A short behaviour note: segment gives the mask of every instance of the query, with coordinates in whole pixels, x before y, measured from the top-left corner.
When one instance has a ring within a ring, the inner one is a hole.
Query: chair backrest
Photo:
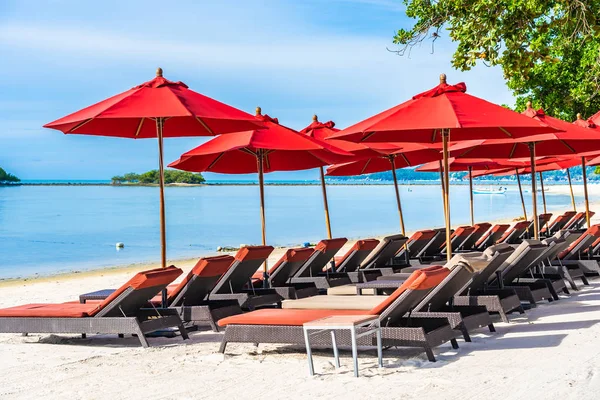
[[[400,250],[402,246],[406,243],[407,239],[404,235],[399,234],[388,236],[383,238],[377,246],[363,261],[360,266],[360,269],[369,269],[385,267],[394,257]]]
[[[502,278],[505,283],[509,283],[521,276],[525,272],[534,265],[533,263],[538,260],[540,255],[547,249],[547,246],[538,240],[529,239],[525,239],[505,261],[500,268],[502,272]]]
[[[586,226],[587,220],[585,213],[584,213],[583,217],[570,228],[573,229],[581,229]],[[590,220],[595,214],[595,212],[591,211],[590,210],[589,214]]]
[[[458,261],[457,263],[451,265],[452,268],[449,274],[445,277],[443,281],[427,294],[415,308],[416,311],[434,311],[438,310],[446,304],[451,299],[456,295],[458,295],[470,282],[474,274],[473,270],[466,261]]]
[[[140,309],[146,306],[152,298],[164,289],[178,277],[182,274],[182,270],[173,266],[165,268],[161,268],[139,272],[132,278],[95,307],[93,311],[89,312],[89,316],[98,317],[111,317],[134,316],[138,313]]]
[[[381,320],[386,324],[394,324],[394,321],[402,317],[409,312],[434,288],[450,274],[450,270],[437,266],[414,271],[404,283],[382,302],[369,311],[368,314],[375,315],[380,315]]]
[[[500,237],[496,243],[505,243],[512,244],[516,243],[526,230],[529,226],[531,222],[529,221],[522,221],[516,223],[513,227],[508,230]]]
[[[357,240],[355,243],[336,264],[336,271],[341,272],[352,272],[356,271],[367,256],[376,248],[380,240],[372,239]]]
[[[552,262],[557,258],[560,253],[569,247],[570,243],[563,238],[551,237],[541,241],[549,247],[542,255],[540,258],[539,263],[542,263],[546,261]]]
[[[467,289],[474,290],[481,289],[489,280],[514,251],[513,247],[506,244],[498,244],[488,247],[482,254],[482,258],[483,258],[490,262],[484,268],[477,271]]]
[[[206,298],[217,282],[227,271],[234,261],[234,257],[227,255],[201,258],[183,280],[169,293],[168,302],[169,306],[189,306],[200,305]]]
[[[575,226],[577,226],[584,218],[585,220],[585,212],[577,212],[573,217],[566,222],[563,228],[564,229],[576,229]]]
[[[579,259],[580,253],[592,246],[595,241],[600,237],[600,225],[593,225],[588,229],[578,238],[570,244],[568,248],[559,253],[558,258],[562,260]]]
[[[552,234],[559,230],[563,229],[566,224],[577,214],[575,211],[568,211],[557,217],[557,218],[549,224],[548,228],[542,228],[539,232],[544,233]]]
[[[440,247],[445,243],[446,237],[446,228],[437,228],[433,230],[436,232],[436,236],[424,247],[421,253],[421,257],[431,257],[440,254]]]
[[[475,230],[474,226],[461,226],[452,232],[450,240],[451,240],[451,248],[453,252],[457,251],[473,232]],[[444,253],[447,251],[447,244],[444,242],[440,248],[441,252]]]
[[[240,249],[234,257],[234,260],[228,270],[216,284],[209,294],[221,294],[238,293],[242,292],[245,286],[251,283],[252,276],[267,259],[274,249],[272,246],[247,246]]]
[[[486,232],[490,230],[492,224],[488,223],[480,223],[474,225],[471,233],[461,245],[462,250],[470,250],[474,249],[475,244],[481,239]]]
[[[347,238],[336,238],[334,239],[328,239],[322,240],[317,244],[313,250],[313,252],[306,262],[299,268],[294,277],[311,277],[321,275],[327,263],[332,260],[335,255],[343,246],[347,242]]]
[[[426,247],[434,238],[438,233],[437,231],[433,230],[423,230],[415,232],[406,242],[406,246],[403,246],[399,252],[395,256],[395,258],[400,259],[405,258],[407,259],[420,257],[422,253]]]
[[[547,227],[547,225],[552,217],[552,213],[545,213],[543,214],[539,214],[538,217],[538,229],[540,229],[540,233],[542,228]],[[525,232],[521,235],[521,238],[527,238],[533,236],[534,221],[533,217],[528,227]]]
[[[313,248],[295,248],[293,249],[288,249],[278,261],[269,271],[271,286],[276,287],[285,286],[293,275],[296,274],[300,267],[302,267],[313,253]]]
[[[495,244],[505,232],[509,229],[510,225],[508,224],[496,224],[478,240],[475,244],[475,248],[482,250],[486,248]]]

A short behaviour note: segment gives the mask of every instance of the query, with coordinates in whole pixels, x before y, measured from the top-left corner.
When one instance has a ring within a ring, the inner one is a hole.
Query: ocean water
[[[26,186],[0,187],[0,278],[26,277],[140,262],[151,262],[160,260],[158,188],[154,187],[86,186]],[[218,246],[234,246],[260,243],[259,190],[257,186],[220,186],[166,187],[168,259],[195,257],[214,252]],[[400,232],[393,185],[330,186],[328,190],[333,236],[351,238]],[[326,236],[321,189],[316,186],[266,186],[267,243],[274,245],[294,245],[309,241],[314,242]],[[400,188],[407,231],[444,225],[440,186],[413,185]],[[521,205],[516,187],[509,186],[506,195],[475,195],[476,221],[484,221],[521,215]],[[451,190],[451,211],[453,225],[470,223],[468,186],[452,185]],[[570,196],[550,193],[546,194],[549,211],[570,205]],[[116,242],[124,242],[124,249],[115,249]],[[525,199],[530,208],[530,193]]]

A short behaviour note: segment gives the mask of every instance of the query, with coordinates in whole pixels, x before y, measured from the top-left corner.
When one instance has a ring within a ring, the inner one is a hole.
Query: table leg
[[[304,335],[306,348],[308,361],[309,365],[309,372],[310,376],[314,376],[314,369],[313,364],[312,353],[309,340],[309,335],[306,329],[304,329]]]
[[[376,334],[377,340],[377,347],[378,357],[379,367],[381,368],[383,367],[382,352],[382,339],[380,323],[378,321],[378,326]]]
[[[357,348],[356,329],[352,327],[351,331],[352,351],[353,358],[354,364],[354,376],[358,378],[358,363]]]
[[[331,331],[332,344],[335,362],[335,366],[336,368],[340,368],[339,356],[339,352],[337,347],[336,334],[334,330]]]

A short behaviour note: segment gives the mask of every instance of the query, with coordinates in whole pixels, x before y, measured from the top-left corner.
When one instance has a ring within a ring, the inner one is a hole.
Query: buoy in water
[[[124,248],[124,243],[120,242],[118,242],[117,241],[116,246],[117,249]]]

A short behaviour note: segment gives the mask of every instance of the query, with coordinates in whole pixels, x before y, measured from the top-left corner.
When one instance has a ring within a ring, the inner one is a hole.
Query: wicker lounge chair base
[[[508,323],[509,321],[507,314],[516,310],[522,314],[525,312],[517,295],[513,290],[497,290],[497,291],[482,292],[486,294],[481,294],[466,296],[454,296],[454,305],[486,306],[488,313],[498,313],[503,322]]]
[[[324,276],[302,277],[294,277],[290,279],[290,284],[309,283],[314,283],[317,288],[322,290],[338,286],[350,284],[352,283],[349,277],[344,273],[335,275],[344,275],[342,276],[331,276],[334,274],[330,274],[330,276],[322,275]]]
[[[471,342],[470,332],[487,326],[490,332],[496,332],[490,315],[485,307],[471,306],[461,306],[459,307],[446,307],[442,310],[433,312],[412,312],[410,315],[411,318],[447,318],[452,328],[462,334],[465,342]]]
[[[600,276],[600,266],[596,260],[561,260],[560,264],[568,267],[574,265],[578,266],[583,272],[587,277],[596,277]],[[557,265],[559,262],[553,262],[553,265]]]
[[[540,282],[532,284],[519,284],[513,282],[510,286],[506,286],[502,289],[513,289],[516,293],[521,303],[528,303],[529,307],[534,308],[538,305],[535,304],[543,300],[550,302],[555,301],[551,293],[547,286],[544,282]]]
[[[284,286],[280,287],[272,287],[271,289],[277,293],[283,299],[300,299],[315,296],[319,294],[319,292],[316,286],[310,284],[305,287]]]
[[[238,304],[232,304],[219,307],[211,306],[207,305],[203,306],[193,306],[175,307],[171,309],[176,310],[182,320],[188,328],[193,327],[209,325],[214,332],[220,331],[216,323],[220,319],[230,316],[240,314],[243,312]]]
[[[560,300],[558,293],[562,292],[563,293],[569,295],[570,293],[567,288],[565,282],[563,278],[559,276],[555,279],[550,279],[546,276],[545,278],[519,278],[518,284],[529,284],[542,283],[546,285],[554,301],[555,300]]]
[[[436,347],[449,341],[454,349],[459,347],[455,339],[456,333],[448,324],[446,319],[439,318],[435,319],[419,319],[419,321],[404,319],[407,324],[416,326],[400,327],[382,327],[383,346],[415,347],[422,348],[425,352],[429,361],[436,362],[433,350]],[[228,325],[225,332],[219,351],[225,354],[227,343],[268,343],[304,345],[303,326],[261,325]],[[317,335],[311,342],[316,346],[331,346],[331,339],[329,335]],[[335,336],[338,346],[351,346],[350,335],[345,332],[341,332]],[[375,345],[374,338],[370,337],[358,338],[358,345],[367,346]]]
[[[282,297],[272,289],[260,289],[253,292],[258,294],[254,296],[252,290],[249,290],[248,293],[212,294],[209,295],[209,301],[217,300],[215,301],[236,300],[241,308],[249,310],[255,310],[257,307],[273,305],[280,307]],[[265,292],[269,290],[269,294]]]
[[[175,313],[170,313],[165,314],[165,310],[160,310],[161,317],[157,317],[156,310],[149,310],[135,317],[104,317],[70,318],[22,317],[0,317],[0,333],[53,333],[58,334],[62,333],[95,334],[117,334],[121,337],[125,334],[135,334],[144,348],[150,347],[145,334],[171,328],[178,328],[182,338],[185,340],[189,338],[186,330],[180,317]]]

